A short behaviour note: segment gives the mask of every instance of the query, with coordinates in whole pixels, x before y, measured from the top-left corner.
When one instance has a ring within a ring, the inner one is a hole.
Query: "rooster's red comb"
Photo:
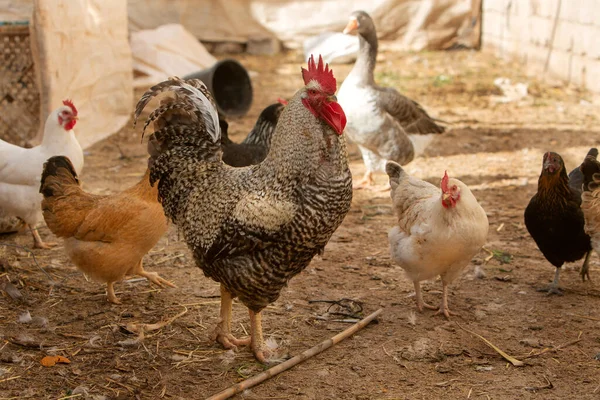
[[[445,171],[445,173],[441,181],[441,188],[443,192],[447,192],[448,190],[449,177],[448,176],[447,171]]]
[[[285,105],[289,104],[288,103],[288,101],[287,100],[282,98],[278,98],[277,100],[280,104]]]
[[[67,99],[63,101],[63,105],[70,107],[74,115],[77,116],[78,113],[76,108],[71,100]]]
[[[318,65],[315,64],[314,57],[312,54],[308,61],[308,70],[303,68],[302,69],[302,75],[306,86],[311,80],[316,80],[320,85],[324,92],[331,95],[335,94],[336,88],[336,81],[331,70],[329,69],[328,64],[324,64],[321,54],[319,56]]]

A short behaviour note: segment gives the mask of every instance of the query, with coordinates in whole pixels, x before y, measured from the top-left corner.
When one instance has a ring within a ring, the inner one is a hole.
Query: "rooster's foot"
[[[279,364],[285,361],[290,358],[288,354],[282,356],[275,351],[277,349],[272,349],[264,343],[259,346],[253,346],[253,352],[256,359],[261,363],[267,365],[274,365]]]
[[[250,345],[251,341],[250,337],[242,339],[238,339],[234,337],[231,333],[220,332],[219,328],[217,328],[213,336],[214,340],[219,343],[226,349],[235,349],[239,346],[245,346]]]

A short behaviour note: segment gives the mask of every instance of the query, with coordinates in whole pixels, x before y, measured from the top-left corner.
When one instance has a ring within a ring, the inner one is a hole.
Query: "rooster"
[[[596,151],[594,152],[590,151],[581,165],[580,170],[583,176],[583,188],[581,209],[584,215],[585,221],[584,229],[591,239],[591,244],[596,253],[600,255],[600,163],[597,158],[599,152],[595,149],[591,149]]]
[[[450,179],[446,172],[442,180],[439,188],[427,182],[409,176],[400,165],[392,161],[387,161],[386,170],[389,177],[393,206],[398,218],[398,223],[389,232],[388,237],[391,249],[391,256],[405,271],[414,284],[417,309],[422,312],[423,307],[434,309],[438,308],[423,302],[419,282],[441,276],[443,287],[442,301],[438,311],[448,319],[452,313],[447,306],[448,285],[458,277],[460,273],[485,243],[489,226],[487,215],[467,186],[457,179]]]
[[[35,248],[49,248],[52,244],[43,242],[36,228],[37,223],[43,218],[40,205],[42,198],[38,191],[40,176],[42,172],[44,162],[53,155],[63,155],[70,158],[76,171],[80,173],[83,167],[83,151],[76,138],[73,130],[78,118],[78,113],[76,108],[70,100],[64,100],[62,106],[51,113],[46,120],[43,138],[41,145],[28,149],[19,147],[0,140],[0,207],[2,215],[18,217],[29,227],[33,236]]]
[[[352,179],[348,164],[345,140],[342,134],[346,123],[345,113],[335,99],[336,81],[332,72],[319,56],[318,65],[311,55],[307,69],[301,69],[305,86],[296,93],[282,112],[273,137],[269,154],[261,163],[248,167],[236,168],[223,164],[217,111],[209,92],[201,81],[172,78],[155,86],[145,93],[136,106],[136,119],[151,98],[162,92],[173,91],[177,95],[170,108],[179,110],[180,117],[151,134],[148,145],[151,184],[158,180],[159,197],[166,214],[178,227],[205,275],[221,284],[221,305],[220,318],[213,337],[227,349],[248,343],[258,361],[265,363],[274,356],[262,338],[261,310],[278,298],[283,287],[307,266],[315,255],[322,253],[326,244],[349,210],[352,197]],[[231,306],[235,296],[248,308],[251,324],[251,337],[244,340],[235,338],[231,331]],[[149,115],[146,125],[160,117],[165,108],[159,108]]]
[[[159,286],[165,285],[175,287],[172,283],[160,277],[157,273],[145,271],[142,265],[142,258],[158,241],[167,230],[167,222],[158,199],[158,188],[150,186],[148,169],[142,179],[134,186],[120,193],[105,196],[86,193],[81,189],[79,180],[70,160],[63,156],[52,157],[45,163],[39,190],[44,196],[42,203],[43,216],[49,228],[55,235],[64,238],[65,249],[69,257],[77,267],[92,278],[107,283],[107,298],[110,303],[121,304],[114,292],[114,282],[121,280],[126,275],[134,274],[145,277]]]
[[[282,99],[280,102],[272,104],[265,108],[259,116],[253,128],[244,140],[240,143],[236,143],[230,140],[227,134],[227,130],[228,126],[222,118],[220,118],[221,126],[221,141],[223,149],[223,161],[230,166],[240,167],[257,164],[263,160],[269,152],[272,136],[280,116],[285,104]]]
[[[531,199],[524,213],[524,220],[527,229],[545,258],[556,268],[554,280],[548,287],[539,289],[550,294],[561,294],[559,286],[559,278],[562,265],[566,262],[573,262],[585,257],[581,272],[582,278],[589,277],[588,269],[589,259],[592,250],[589,236],[584,232],[584,215],[581,209],[581,179],[576,177],[582,173],[575,170],[571,172],[573,180],[569,179],[562,157],[558,153],[548,152],[543,155],[543,167],[538,182],[538,191]]]

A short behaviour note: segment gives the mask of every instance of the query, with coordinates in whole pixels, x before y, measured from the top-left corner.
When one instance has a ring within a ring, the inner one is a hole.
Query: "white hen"
[[[43,196],[39,193],[40,181],[44,163],[52,156],[61,155],[67,156],[72,162],[79,175],[83,166],[83,151],[74,134],[73,128],[77,120],[77,110],[71,101],[65,100],[62,106],[52,112],[46,120],[43,139],[41,145],[28,149],[17,146],[0,140],[0,208],[3,214],[20,218],[30,227],[34,240],[34,248],[48,248],[47,244],[43,242],[35,228],[37,223],[42,219],[41,202]]]
[[[443,313],[448,319],[451,313],[448,307],[447,296],[448,286],[460,273],[485,243],[489,227],[487,215],[467,186],[457,179],[449,179],[447,173],[443,177],[439,188],[427,182],[409,176],[398,163],[389,161],[386,165],[386,171],[389,177],[393,207],[398,218],[398,224],[390,230],[388,235],[392,257],[405,271],[414,284],[418,311],[422,311],[423,307],[438,309],[423,302],[420,289],[420,281],[426,280],[441,276],[443,287],[443,297],[438,313]]]

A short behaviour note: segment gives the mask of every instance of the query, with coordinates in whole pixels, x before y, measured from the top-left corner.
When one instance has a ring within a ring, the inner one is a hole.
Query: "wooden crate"
[[[29,27],[27,23],[0,23],[0,138],[8,142],[22,146],[27,146],[31,140],[37,135],[40,124],[39,114],[40,110],[40,96],[36,83],[35,66],[31,52]]]

